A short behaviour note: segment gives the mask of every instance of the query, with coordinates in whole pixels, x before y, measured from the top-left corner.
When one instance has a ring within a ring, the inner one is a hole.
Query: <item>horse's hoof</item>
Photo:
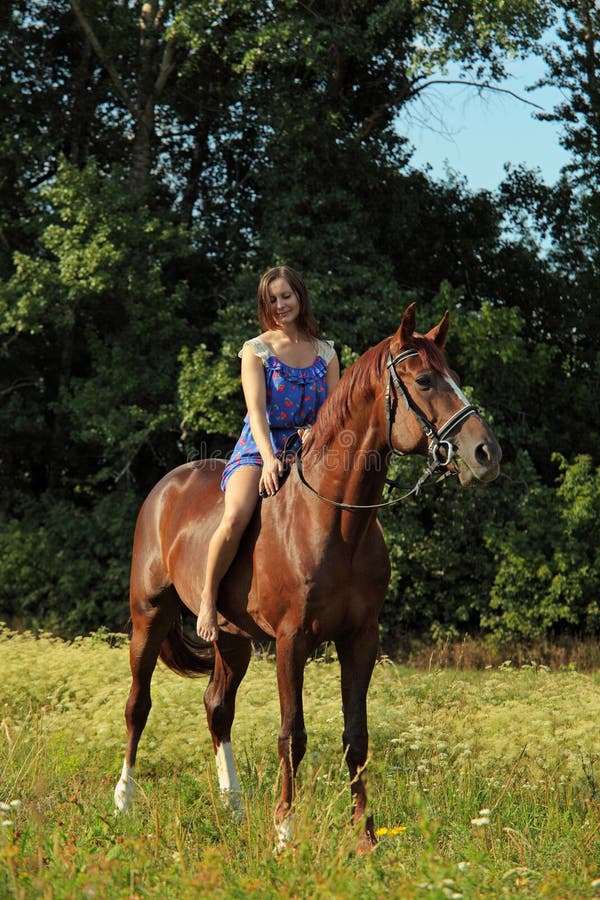
[[[115,788],[114,795],[114,803],[117,811],[124,814],[130,807],[132,803],[135,791],[134,771],[133,767],[129,767],[125,761],[120,778]]]
[[[126,813],[132,804],[134,793],[134,785],[128,781],[120,780],[117,784],[114,793],[114,802],[116,809],[119,813]]]
[[[293,815],[287,815],[280,823],[275,825],[277,841],[274,851],[276,855],[280,854],[286,849],[293,838],[294,826],[294,820]]]
[[[363,834],[360,839],[358,845],[356,849],[356,856],[363,856],[368,854],[373,851],[377,844],[377,840],[371,838],[371,836],[367,834]]]
[[[368,855],[376,846],[378,842],[374,829],[373,816],[368,816],[365,821],[363,830],[360,837],[356,852],[358,856]]]
[[[227,789],[221,789],[221,800],[224,807],[231,815],[235,822],[242,823],[246,817],[246,813],[241,792]]]

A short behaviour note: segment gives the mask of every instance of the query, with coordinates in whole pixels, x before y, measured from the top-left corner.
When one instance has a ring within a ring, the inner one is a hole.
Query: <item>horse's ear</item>
[[[416,303],[413,302],[408,306],[403,315],[397,334],[401,346],[406,346],[410,341],[414,333],[416,325]]]
[[[450,321],[449,311],[446,310],[438,325],[429,331],[426,336],[434,341],[437,346],[442,350],[444,349],[449,329]]]

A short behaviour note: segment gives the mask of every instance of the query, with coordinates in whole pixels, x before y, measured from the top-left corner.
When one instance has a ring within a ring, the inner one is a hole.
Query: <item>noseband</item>
[[[385,394],[386,418],[386,434],[388,446],[393,454],[399,456],[407,455],[395,447],[392,441],[392,432],[398,396],[402,398],[407,409],[413,413],[421,426],[428,440],[428,451],[426,468],[412,489],[401,496],[383,503],[362,505],[348,504],[325,497],[307,482],[302,469],[301,446],[296,457],[296,463],[299,477],[304,486],[321,499],[339,508],[349,510],[382,508],[399,502],[412,494],[418,494],[424,483],[437,471],[448,466],[455,454],[456,447],[447,439],[450,433],[472,415],[479,413],[476,407],[467,403],[447,420],[440,430],[428,419],[414,402],[396,373],[396,366],[405,360],[419,355],[417,349],[404,350],[394,358],[388,349],[386,364],[388,375]],[[387,481],[393,487],[399,487],[397,482]],[[448,471],[440,477],[452,474]]]

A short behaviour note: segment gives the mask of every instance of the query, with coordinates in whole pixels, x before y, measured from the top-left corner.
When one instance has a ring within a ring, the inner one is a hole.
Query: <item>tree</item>
[[[597,4],[589,0],[563,0],[556,4],[562,23],[557,30],[558,40],[551,43],[543,53],[548,72],[539,84],[549,84],[560,88],[565,98],[552,113],[540,114],[540,118],[561,123],[564,129],[563,145],[572,155],[572,161],[567,168],[578,174],[585,184],[595,192],[600,174],[600,11]]]
[[[390,513],[396,611],[386,613],[388,634],[424,624],[431,634],[481,624],[502,558],[486,539],[511,514],[528,464],[554,509],[557,467],[549,451],[597,453],[597,435],[585,378],[599,378],[593,342],[584,330],[593,312],[598,227],[591,194],[582,199],[566,178],[554,191],[523,171],[512,173],[498,194],[472,194],[459,178],[440,184],[410,166],[410,148],[397,129],[397,112],[444,78],[446,65],[457,63],[464,79],[485,86],[501,75],[506,53],[524,53],[540,36],[553,4],[523,0],[508,3],[311,0],[305,3],[240,0],[154,0],[145,4],[72,0],[51,4],[14,0],[2,11],[0,90],[6,113],[0,128],[4,156],[0,161],[0,325],[3,374],[0,420],[2,556],[0,610],[14,618],[74,631],[102,623],[122,628],[128,552],[135,511],[146,491],[166,469],[200,452],[224,452],[231,446],[243,412],[236,352],[256,326],[254,300],[259,272],[283,260],[307,276],[322,329],[347,361],[395,329],[403,307],[416,298],[424,328],[450,306],[453,320],[449,352],[474,400],[484,401],[503,444],[511,480],[481,497],[444,491],[431,507]],[[455,539],[441,571],[433,552],[452,521]],[[473,572],[465,577],[463,560],[471,547]],[[540,250],[544,229],[553,244]]]

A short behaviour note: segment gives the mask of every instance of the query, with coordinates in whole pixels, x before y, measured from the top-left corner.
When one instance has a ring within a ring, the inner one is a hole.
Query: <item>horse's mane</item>
[[[369,403],[373,401],[377,387],[383,383],[386,376],[387,354],[393,338],[389,337],[365,352],[344,374],[333,392],[327,399],[319,411],[316,421],[305,441],[305,452],[317,451],[326,446],[345,428],[352,408],[355,404],[354,397],[359,397],[362,403]],[[431,338],[414,333],[408,345],[403,349],[415,349],[418,353],[422,364],[442,373],[448,369],[443,353]]]

